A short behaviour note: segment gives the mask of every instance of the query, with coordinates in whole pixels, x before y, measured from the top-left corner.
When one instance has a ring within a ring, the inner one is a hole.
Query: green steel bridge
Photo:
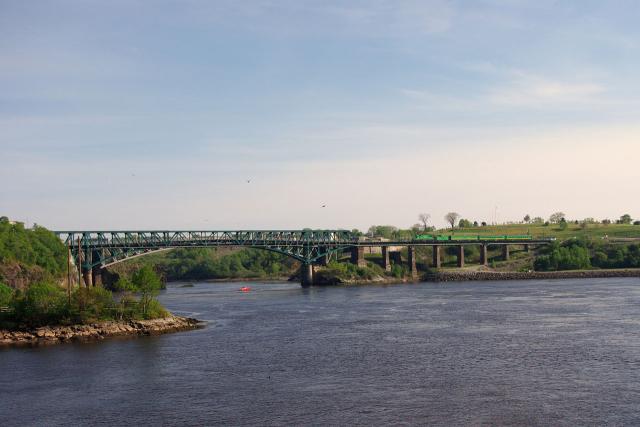
[[[353,262],[359,265],[364,265],[364,247],[382,247],[384,268],[390,267],[389,256],[389,248],[402,246],[409,248],[409,263],[415,271],[415,246],[434,246],[434,267],[440,267],[440,246],[460,246],[459,264],[464,265],[464,256],[463,245],[481,245],[484,264],[487,260],[486,251],[487,245],[502,245],[508,251],[508,245],[548,244],[550,239],[529,239],[501,241],[464,240],[436,241],[415,239],[386,241],[362,238],[347,230],[253,230],[219,231],[59,231],[55,232],[66,244],[87,285],[93,284],[95,276],[105,267],[135,257],[155,252],[177,248],[204,247],[251,247],[277,252],[294,258],[301,262],[301,279],[303,286],[310,285],[313,281],[313,264],[326,263],[332,254],[351,249]]]

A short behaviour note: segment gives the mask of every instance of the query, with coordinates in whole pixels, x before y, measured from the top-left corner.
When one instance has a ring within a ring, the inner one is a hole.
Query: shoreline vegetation
[[[67,248],[52,232],[38,225],[28,228],[5,217],[0,218],[0,340],[35,342],[45,341],[62,342],[90,336],[97,339],[122,333],[142,335],[153,333],[143,322],[166,326],[166,331],[184,330],[174,322],[187,322],[185,329],[195,327],[196,319],[186,319],[171,315],[155,298],[166,281],[196,282],[232,282],[298,280],[299,263],[285,255],[257,249],[201,248],[177,249],[136,258],[111,266],[103,276],[104,287],[81,288],[75,274],[71,274],[71,282],[67,284]],[[366,266],[357,266],[349,262],[349,254],[335,254],[327,266],[318,266],[315,273],[318,285],[394,284],[422,281],[514,280],[607,277],[640,277],[640,222],[625,214],[615,224],[608,220],[567,221],[557,212],[546,223],[537,218],[516,224],[488,225],[461,219],[457,227],[435,231],[425,223],[405,230],[390,226],[372,226],[365,234],[353,229],[354,235],[388,239],[410,239],[421,233],[496,235],[525,234],[541,237],[555,237],[559,239],[549,245],[528,251],[514,247],[508,260],[503,259],[500,248],[488,248],[488,266],[479,266],[480,252],[476,246],[464,246],[467,268],[456,268],[457,247],[447,247],[442,250],[442,269],[430,269],[431,247],[416,247],[418,278],[413,278],[406,262],[408,250],[402,249],[393,257],[390,271],[383,270],[381,254],[365,253]],[[159,326],[154,332],[162,333],[163,327]]]
[[[197,328],[198,320],[171,315],[157,300],[157,296],[165,284],[151,265],[144,265],[124,275],[118,275],[109,286],[84,287],[79,285],[74,274],[70,275],[73,280],[69,281],[67,275],[67,248],[51,231],[37,225],[27,230],[23,224],[9,221],[7,217],[0,217],[0,344],[60,342],[84,339],[100,339],[108,336],[123,335],[148,335]]]

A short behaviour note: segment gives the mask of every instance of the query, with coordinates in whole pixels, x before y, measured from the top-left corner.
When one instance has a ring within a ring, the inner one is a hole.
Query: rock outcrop
[[[203,323],[195,319],[176,316],[173,315],[163,318],[149,320],[111,321],[82,325],[64,326],[48,326],[21,331],[0,330],[0,346],[28,344],[44,344],[84,340],[100,340],[108,337],[130,335],[157,335],[172,332],[194,329],[202,327]]]

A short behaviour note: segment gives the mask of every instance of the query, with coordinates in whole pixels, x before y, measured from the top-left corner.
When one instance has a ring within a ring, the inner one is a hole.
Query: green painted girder
[[[268,230],[224,231],[172,231],[164,230],[142,231],[126,231],[59,231],[55,232],[70,248],[76,262],[85,269],[90,269],[96,266],[105,266],[142,254],[175,248],[202,247],[222,247],[226,246],[259,248],[276,252],[292,257],[304,263],[312,263],[329,254],[347,249],[358,242],[358,238],[349,231],[343,230]]]

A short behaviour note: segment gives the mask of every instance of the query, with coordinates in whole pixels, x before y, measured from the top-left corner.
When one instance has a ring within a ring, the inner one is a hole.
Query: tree
[[[550,216],[549,221],[551,223],[558,223],[565,218],[565,214],[562,212],[559,211],[554,213]]]
[[[389,225],[385,225],[377,226],[374,225],[369,228],[367,234],[371,237],[376,237],[393,238],[396,234],[398,232],[398,228],[394,226]]]
[[[559,223],[559,229],[563,231],[567,229],[568,225],[567,221],[563,218],[562,218]]]
[[[1,282],[0,283],[0,307],[8,307],[11,303],[13,297],[13,293],[14,293],[13,289],[7,285]]]
[[[427,231],[428,227],[428,225],[427,225],[431,215],[427,213],[420,213],[418,217],[423,226],[423,231]]]
[[[632,220],[631,216],[629,214],[625,214],[620,217],[620,223],[623,224],[631,224]]]
[[[460,219],[458,224],[459,228],[469,228],[473,225],[472,224],[469,220],[465,219]]]
[[[526,214],[524,218],[524,222],[527,223],[529,223],[531,220],[531,218],[529,214]]]
[[[162,283],[159,277],[149,265],[143,267],[132,275],[132,282],[139,291],[140,293],[140,303],[143,315],[146,316],[153,299],[159,292],[162,287]]]
[[[534,217],[532,220],[533,223],[538,224],[543,224],[545,222],[543,218],[538,216],[539,217]]]
[[[450,225],[452,229],[454,229],[456,221],[460,218],[460,214],[459,214],[455,212],[450,212],[446,214],[444,218]]]
[[[482,227],[486,227],[487,225],[486,221],[482,221],[481,224]]]

